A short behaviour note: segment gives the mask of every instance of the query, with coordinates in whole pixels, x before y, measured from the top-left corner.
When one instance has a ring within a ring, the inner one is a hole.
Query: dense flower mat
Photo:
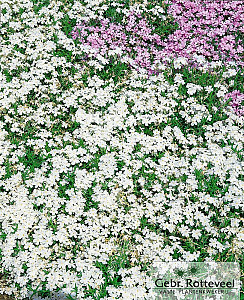
[[[243,33],[244,6],[242,1],[192,1],[178,0],[164,1],[22,0],[1,0],[0,143],[0,252],[1,261],[0,282],[0,293],[16,299],[146,299],[153,296],[153,283],[148,271],[153,261],[238,261],[243,266],[244,235],[243,231],[244,175],[243,143],[244,139]]]

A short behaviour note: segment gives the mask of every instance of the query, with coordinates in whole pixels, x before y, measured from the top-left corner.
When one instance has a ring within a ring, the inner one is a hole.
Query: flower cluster
[[[169,40],[168,47],[180,54],[184,53],[189,55],[197,53],[199,55],[203,55],[205,59],[210,59],[218,60],[222,58],[228,61],[235,61],[242,66],[244,65],[242,59],[244,50],[242,41],[244,31],[242,21],[244,16],[243,7],[243,2],[234,0],[228,1],[216,0],[218,1],[202,1],[180,0],[172,0],[169,11],[179,25],[179,29],[169,36]]]
[[[227,101],[230,97],[231,99],[230,104],[233,108],[235,113],[240,116],[244,115],[244,94],[242,93],[238,90],[235,90],[230,93],[225,94],[225,98]]]
[[[72,32],[73,39],[77,39],[86,47],[90,47],[96,54],[107,55],[116,55],[120,58],[122,56],[124,60],[134,67],[138,66],[146,68],[150,74],[157,69],[155,67],[155,61],[168,62],[168,57],[172,57],[176,58],[179,56],[191,59],[193,63],[197,64],[212,60],[236,61],[239,65],[243,66],[242,56],[244,51],[242,43],[243,28],[241,20],[244,18],[242,3],[241,1],[215,1],[214,3],[210,1],[203,1],[175,0],[170,2],[169,12],[174,17],[174,21],[167,20],[173,24],[178,24],[178,29],[171,33],[166,37],[154,32],[155,28],[149,22],[146,18],[132,10],[124,14],[120,24],[113,23],[109,18],[102,19],[101,16],[94,21],[96,25],[91,26],[88,21],[84,21],[76,25]],[[166,19],[165,14],[160,14],[160,22]]]
[[[244,244],[243,229],[244,162],[243,155],[244,132],[243,125],[243,73],[234,50],[227,55],[233,62],[211,59],[203,52],[193,55],[200,68],[183,53],[191,39],[183,46],[180,32],[175,31],[181,51],[176,52],[177,39],[172,39],[176,28],[170,10],[179,24],[181,30],[193,15],[202,20],[197,14],[200,7],[206,5],[206,19],[215,26],[215,12],[221,15],[219,2],[201,4],[197,7],[189,1],[172,1],[169,7],[161,1],[145,1],[145,5],[139,1],[67,0],[21,0],[15,1],[1,0],[2,24],[0,84],[0,296],[13,296],[18,299],[82,300],[145,299],[154,297],[154,283],[148,271],[155,261],[223,261],[230,260],[241,261]],[[223,3],[223,20],[232,30],[239,28],[240,1],[231,1],[229,6]],[[233,49],[240,49],[238,38]]]

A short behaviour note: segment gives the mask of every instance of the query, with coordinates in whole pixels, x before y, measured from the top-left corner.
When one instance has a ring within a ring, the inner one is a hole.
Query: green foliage
[[[33,9],[36,14],[38,14],[38,13],[43,7],[47,7],[50,3],[50,0],[31,0],[34,4]]]
[[[70,35],[73,29],[76,24],[76,20],[69,17],[68,14],[65,14],[63,18],[60,21],[62,26],[62,30],[64,31],[67,36],[71,36]]]
[[[155,33],[157,34],[164,38],[168,37],[169,35],[174,33],[179,27],[178,23],[177,23],[171,18],[167,17],[166,20],[161,20],[163,19],[159,16],[157,16],[153,19],[150,19],[150,16],[148,20],[150,25],[154,28],[155,28],[152,32],[154,35]]]
[[[26,149],[25,156],[21,157],[19,157],[19,162],[23,163],[25,167],[29,169],[30,172],[34,172],[35,170],[35,168],[40,168],[40,167],[45,160],[44,156],[40,155],[41,154],[36,154],[32,147],[28,147],[27,145]]]
[[[205,174],[201,171],[203,170],[197,170],[196,168],[195,173],[196,178],[198,181],[198,189],[200,192],[204,192],[208,193],[211,197],[217,196],[220,194],[224,196],[227,191],[230,184],[229,183],[224,186],[221,183],[220,185],[220,180],[218,176],[214,175],[203,175]]]
[[[125,63],[120,62],[117,58],[113,57],[111,57],[109,63],[105,65],[105,67],[100,71],[98,71],[96,72],[99,77],[101,79],[106,81],[112,78],[115,84],[122,80],[122,79],[130,73],[130,69],[128,65]]]
[[[111,22],[116,23],[122,23],[122,22],[124,18],[124,14],[121,12],[119,12],[116,10],[117,8],[113,6],[109,6],[109,8],[105,11],[104,12],[104,18],[106,18],[110,19]]]

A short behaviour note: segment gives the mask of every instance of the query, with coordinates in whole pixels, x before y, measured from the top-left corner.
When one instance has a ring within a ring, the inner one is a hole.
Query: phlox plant
[[[154,262],[239,262],[242,275],[244,242],[243,229],[244,169],[243,52],[243,1],[209,1],[169,0],[165,1],[117,0],[20,0],[16,1],[2,0],[0,4],[1,15],[0,118],[0,299],[70,300],[155,299],[154,283],[150,271]]]

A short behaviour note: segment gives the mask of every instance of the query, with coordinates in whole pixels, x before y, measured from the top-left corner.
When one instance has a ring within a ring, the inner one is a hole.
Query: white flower
[[[207,86],[206,85],[205,90],[209,93],[213,91],[213,87],[211,86]]]
[[[201,235],[201,230],[197,229],[198,230],[193,230],[192,234],[192,238],[193,237],[197,239],[199,239],[199,238]]]
[[[219,90],[216,95],[218,96],[216,97],[224,97],[226,93],[226,91],[224,90]]]

